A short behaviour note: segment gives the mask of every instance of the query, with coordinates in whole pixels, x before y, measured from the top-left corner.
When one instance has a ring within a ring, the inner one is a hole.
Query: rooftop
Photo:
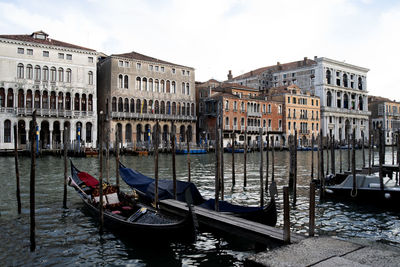
[[[162,60],[148,56],[133,51],[131,52],[119,54],[113,54],[110,56],[121,57],[144,61],[152,62],[162,64],[177,66],[178,67],[189,68],[193,69],[193,68],[177,64]]]

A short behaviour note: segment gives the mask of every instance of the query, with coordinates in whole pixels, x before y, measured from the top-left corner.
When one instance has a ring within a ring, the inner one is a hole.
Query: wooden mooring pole
[[[347,159],[348,163],[348,171],[350,171],[351,160],[350,153],[350,145],[351,139],[350,141],[350,136],[351,135],[347,134],[348,147],[347,148],[348,155]]]
[[[314,236],[315,230],[315,183],[313,182],[310,183],[309,202],[310,200],[309,207],[309,236],[312,237]]]
[[[344,172],[343,171],[342,156],[342,151],[341,144],[342,146],[342,141],[340,138],[339,142],[340,146],[339,147],[339,159],[340,169],[340,173]]]
[[[219,203],[220,177],[220,155],[219,149],[220,151],[219,138],[219,134],[218,121],[216,126],[215,145],[215,154],[216,158],[215,165],[216,163],[215,169],[216,167],[215,174],[215,204],[214,202],[215,207],[215,211],[219,211]]]
[[[372,153],[373,145],[372,134],[370,130],[369,135],[369,150],[368,167],[368,174],[371,175],[372,171]]]
[[[172,120],[171,125],[171,133],[172,157],[172,171],[173,183],[173,187],[174,199],[177,199],[177,195],[176,180],[176,155],[175,140],[176,132],[174,123]]]
[[[365,145],[364,147],[365,140],[364,131],[361,131],[362,139],[362,152],[363,164],[363,168],[365,168]]]
[[[330,147],[331,155],[331,172],[334,176],[336,172],[335,168],[336,170],[335,161],[335,137],[333,134],[331,137]]]
[[[267,144],[265,145],[267,145],[266,150],[266,173],[265,186],[265,190],[266,194],[268,194],[268,190],[269,176],[269,149],[270,147],[269,142],[270,144],[269,139],[269,135],[267,132],[267,136],[266,140]]]
[[[103,111],[100,111],[99,126],[100,131],[99,132],[99,159],[100,163],[99,182],[99,219],[100,221],[99,232],[101,236],[103,234],[104,218],[103,196],[103,151],[104,131],[104,116]]]
[[[106,134],[106,180],[109,184],[110,176],[110,130],[107,125],[105,130]],[[117,133],[119,131],[116,131],[116,141],[115,143],[116,145],[115,150],[115,154],[117,154],[116,150],[117,148],[118,142],[117,138],[118,134]]]
[[[383,127],[379,127],[379,172],[380,188],[383,192],[384,188],[383,179],[383,168],[382,168],[385,161],[384,149],[385,143],[385,139],[384,132],[382,128]]]
[[[35,178],[36,158],[36,154],[35,150],[36,146],[36,110],[34,110],[32,114],[32,121],[31,138],[32,142],[31,151],[31,161],[30,184],[30,251],[34,251],[36,247],[35,234]]]
[[[225,188],[224,181],[224,157],[223,134],[222,123],[221,121],[220,128],[220,133],[219,131],[220,137],[220,151],[219,149],[220,157],[220,184],[221,200],[224,200],[224,192]]]
[[[274,182],[275,172],[274,173],[275,165],[275,146],[273,140],[273,136],[271,136],[272,143],[271,141],[271,146],[272,152],[271,150],[272,157],[271,162],[272,160],[271,169],[271,182]]]
[[[295,130],[295,140],[293,150],[294,148],[294,171],[293,188],[293,205],[296,205],[297,199],[297,153],[298,141],[298,137],[297,130]]]
[[[261,127],[259,129],[259,139],[260,157],[260,205],[261,207],[264,206],[264,193],[263,176],[263,141],[262,139],[263,131]]]
[[[115,151],[116,163],[116,184],[118,192],[119,192],[119,163],[120,159],[119,158],[120,152],[120,148],[121,138],[118,133],[118,130],[116,133],[116,147]]]
[[[14,150],[15,164],[16,182],[16,188],[17,206],[17,210],[18,214],[21,214],[21,205],[20,186],[19,165],[18,156],[18,133],[17,124],[15,124],[14,127]]]
[[[159,152],[158,154],[159,138],[159,123],[157,120],[154,134],[154,157],[155,155],[154,161],[155,183],[154,196],[155,194],[154,204],[153,204],[155,208],[157,208],[158,202],[158,184],[159,180],[158,173],[158,160]]]
[[[67,165],[67,145],[66,147],[67,141],[67,129],[69,129],[65,127],[63,133],[63,140],[64,148],[63,152],[64,166],[64,181],[63,200],[63,208],[66,209],[67,209],[67,176],[68,172]]]
[[[188,182],[191,182],[191,169],[190,162],[191,164],[190,159],[190,143],[191,133],[188,128],[186,131],[187,147],[187,159],[188,175]]]
[[[326,137],[326,176],[328,176],[329,172],[329,163],[330,159],[329,161],[330,145],[330,141],[329,134],[327,134]]]
[[[235,185],[235,155],[234,157],[235,153],[235,134],[233,131],[232,136],[232,147],[231,145],[232,151],[232,187],[236,186]]]
[[[289,188],[285,186],[284,188],[283,186],[283,197],[284,213],[283,232],[283,237],[284,243],[289,244],[290,242],[290,214],[289,195]]]
[[[312,134],[311,143],[311,181],[315,180],[314,179],[314,142],[315,142],[314,138],[314,134]]]
[[[392,165],[394,165],[394,145],[395,147],[394,142],[394,134],[393,133],[391,134],[392,140]]]
[[[247,164],[247,127],[246,127],[244,135],[244,161],[243,165],[244,175],[244,185],[242,186],[246,187],[247,185],[247,168],[246,170]]]
[[[353,184],[353,191],[351,192],[351,196],[355,197],[357,194],[357,182],[356,169],[356,165],[355,148],[356,141],[355,132],[355,128],[353,128],[352,141],[352,166]]]
[[[320,198],[324,198],[325,194],[325,183],[324,170],[324,166],[323,145],[323,141],[322,128],[320,131],[320,165],[319,163],[320,169],[321,189],[320,192]]]

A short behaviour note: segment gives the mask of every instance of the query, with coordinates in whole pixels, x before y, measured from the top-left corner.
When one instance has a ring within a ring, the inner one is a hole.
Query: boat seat
[[[117,193],[113,193],[109,194],[103,195],[103,205],[116,205],[120,203],[120,201]],[[100,198],[99,196],[95,196],[94,199],[95,203],[98,203]]]
[[[141,208],[138,210],[127,219],[127,221],[132,222],[136,221],[137,220],[143,215],[147,212],[147,208]]]

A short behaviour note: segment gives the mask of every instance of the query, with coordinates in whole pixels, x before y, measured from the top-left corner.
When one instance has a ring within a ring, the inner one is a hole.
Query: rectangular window
[[[182,70],[182,75],[185,75],[185,70]]]
[[[66,54],[66,59],[68,60],[72,60],[72,54]]]
[[[94,61],[93,62],[93,57],[88,57],[88,61],[89,63],[93,63]]]
[[[129,67],[129,62],[127,61],[125,61],[125,67]]]
[[[159,66],[155,66],[155,71],[159,71]]]
[[[43,57],[49,57],[49,51],[43,51]]]
[[[136,66],[137,69],[141,69],[141,63],[137,63]]]
[[[64,59],[64,53],[58,53],[58,58],[60,59]]]
[[[153,65],[149,65],[149,70],[152,71],[153,71]]]
[[[119,61],[118,64],[119,67],[123,67],[123,61]]]
[[[24,54],[24,48],[18,48],[17,51],[18,54]]]
[[[33,55],[33,49],[27,49],[27,55]]]
[[[175,74],[176,73],[176,69],[174,68],[172,68],[172,73]]]
[[[187,76],[190,76],[190,71],[187,71]]]
[[[161,67],[161,72],[164,72],[164,67]]]
[[[290,102],[290,98],[289,96],[287,100],[288,102],[289,104]]]

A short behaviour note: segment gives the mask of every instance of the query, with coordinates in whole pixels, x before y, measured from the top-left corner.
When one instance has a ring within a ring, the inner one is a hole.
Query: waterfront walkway
[[[374,242],[370,242],[363,240],[358,240],[346,241],[330,237],[315,237],[302,240],[298,243],[280,247],[271,251],[263,252],[250,256],[246,261],[245,266],[329,266],[335,267],[340,266],[400,266],[400,248],[386,245]]]

